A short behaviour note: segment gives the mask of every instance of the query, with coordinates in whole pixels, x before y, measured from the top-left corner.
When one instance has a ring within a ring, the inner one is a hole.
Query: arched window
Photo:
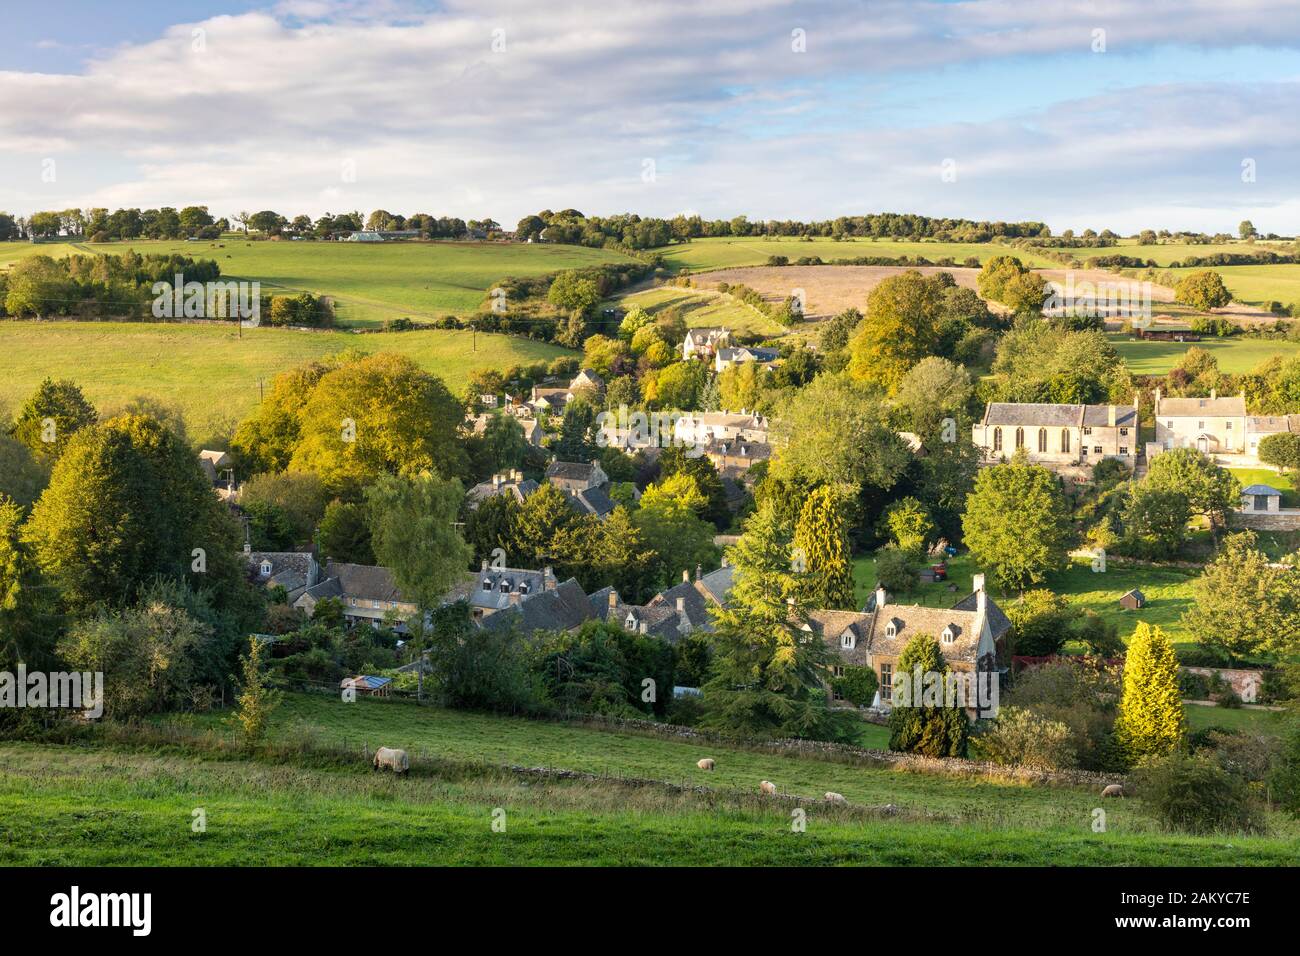
[[[1015,447],[1018,449],[1024,447],[1024,429],[1021,427],[1017,427],[1015,434]]]
[[[999,427],[994,429],[993,442],[994,452],[1001,452],[1003,445],[1002,429]]]
[[[1061,438],[1061,451],[1064,453],[1069,453],[1071,449],[1071,441],[1068,429],[1062,429]]]
[[[1038,449],[1039,453],[1046,453],[1048,449],[1048,445],[1047,430],[1044,428],[1040,428],[1038,434]]]

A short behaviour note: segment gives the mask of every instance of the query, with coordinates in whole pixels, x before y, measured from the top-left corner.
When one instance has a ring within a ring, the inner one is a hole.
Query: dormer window
[[[634,614],[629,613],[625,620],[625,629],[632,631],[637,631],[637,620]]]
[[[273,568],[271,562],[268,560],[264,560],[260,566],[260,573],[262,577],[269,577],[272,573]]]
[[[841,634],[840,642],[842,649],[851,650],[855,647],[855,637],[852,631],[847,630]]]
[[[896,637],[898,632],[897,621],[891,619],[886,625],[885,631],[886,637],[891,638]]]
[[[506,580],[502,580],[499,585],[499,589],[500,593],[508,593],[510,589],[510,582]]]
[[[948,644],[954,643],[955,635],[952,627],[948,626],[943,631],[941,635],[943,643]]]
[[[489,593],[492,589],[492,583],[490,579],[483,579],[482,584],[482,590]]]
[[[522,582],[519,586],[519,592],[522,594],[528,594],[529,592],[530,586],[528,582]]]

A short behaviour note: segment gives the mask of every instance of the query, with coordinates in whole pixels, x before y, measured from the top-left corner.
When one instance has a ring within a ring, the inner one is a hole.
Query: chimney
[[[643,635],[647,633],[648,628],[647,623],[644,619],[639,622],[639,632]]]
[[[688,570],[684,569],[682,573],[682,583],[690,583],[690,574]]]
[[[1217,388],[1211,388],[1210,393],[1210,399],[1214,401],[1217,397]]]
[[[492,478],[494,489],[499,489],[501,485],[501,480],[502,476],[499,474],[494,474]]]
[[[481,571],[486,572],[489,566],[488,559],[484,558],[481,563]]]
[[[251,554],[251,543],[246,540],[243,546],[243,550],[244,554]]]
[[[611,589],[608,596],[608,607],[612,610],[616,607],[618,598],[617,592]]]
[[[1154,392],[1155,411],[1158,413],[1160,403],[1162,396],[1162,390],[1158,385]]]
[[[1117,417],[1117,412],[1116,407],[1113,403],[1108,406],[1108,426],[1113,427],[1116,425]]]
[[[698,581],[702,578],[702,566],[698,563],[695,570],[695,580]],[[724,558],[723,565],[724,567],[727,566]]]
[[[986,612],[985,576],[983,573],[973,575],[973,587],[977,596],[977,613],[982,614]]]
[[[887,593],[884,587],[878,584],[878,585],[875,591],[876,609],[879,610],[887,603]]]
[[[542,577],[542,590],[545,591],[549,589],[553,578],[553,570],[551,566],[547,566],[543,568]]]

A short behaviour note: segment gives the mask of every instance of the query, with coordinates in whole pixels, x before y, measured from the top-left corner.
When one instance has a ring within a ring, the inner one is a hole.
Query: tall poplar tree
[[[821,486],[811,493],[803,505],[795,530],[794,541],[795,569],[798,574],[802,563],[802,595],[813,608],[851,610],[854,604],[851,556],[842,495],[832,486]]]

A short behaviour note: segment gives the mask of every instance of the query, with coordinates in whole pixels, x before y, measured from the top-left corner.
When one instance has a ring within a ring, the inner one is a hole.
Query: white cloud
[[[0,137],[10,158],[0,160],[0,206],[207,203],[220,212],[271,207],[289,214],[375,208],[513,219],[543,206],[668,214],[691,207],[705,215],[806,218],[884,209],[991,218],[1043,218],[1062,229],[1060,216],[1096,206],[1097,222],[1119,229],[1167,222],[1150,211],[1196,208],[1219,224],[1254,202],[1262,229],[1293,230],[1275,211],[1294,193],[1296,83],[1148,87],[1062,103],[1047,111],[975,123],[869,128],[871,105],[855,103],[842,85],[888,82],[890,72],[1087,50],[1094,27],[1106,29],[1108,51],[1136,54],[1153,44],[1295,46],[1300,35],[1300,6],[1286,0],[1159,2],[791,3],[737,0],[550,4],[450,0],[435,14],[398,0],[377,4],[347,0],[287,0],[266,11],[173,26],[155,41],[119,48],[72,77],[0,72]],[[36,156],[60,156],[63,201],[49,204],[49,190],[23,185]],[[1259,160],[1260,180],[1245,194],[1236,172],[1242,155]],[[939,163],[948,156],[958,161],[958,182],[940,183]],[[790,31],[806,29],[807,53],[791,52]],[[641,181],[641,162],[656,159],[656,182]],[[355,183],[339,175],[345,159],[356,164]],[[504,30],[505,52],[493,52],[493,30]],[[1036,60],[1025,71],[1050,70],[1050,61]]]

